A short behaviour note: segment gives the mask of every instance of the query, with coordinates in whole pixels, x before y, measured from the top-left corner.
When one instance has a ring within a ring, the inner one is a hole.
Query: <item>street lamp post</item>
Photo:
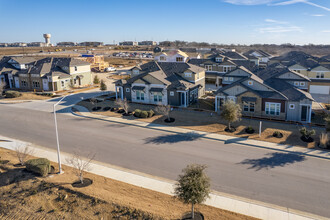
[[[59,140],[58,133],[57,123],[56,112],[56,107],[62,100],[68,96],[70,95],[68,95],[63,97],[58,101],[58,102],[53,105],[53,110],[55,126],[56,135],[57,147],[58,162],[59,168],[59,173],[57,174],[61,174],[65,172],[62,171],[61,161],[60,152]]]

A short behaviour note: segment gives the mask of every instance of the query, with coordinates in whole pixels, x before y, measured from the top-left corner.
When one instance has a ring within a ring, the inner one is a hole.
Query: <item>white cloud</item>
[[[262,33],[279,33],[296,32],[302,32],[302,28],[297,26],[275,26],[271,27],[264,27],[259,29],[259,32]]]
[[[282,24],[288,24],[288,22],[284,21],[280,21],[272,19],[265,19],[265,22],[271,23]]]
[[[310,16],[317,17],[322,17],[326,15],[322,14],[313,14]]]
[[[322,33],[330,33],[330,30],[323,30]]]
[[[223,0],[223,1],[231,4],[240,5],[266,5],[264,4],[271,6],[283,6],[290,5],[294,4],[301,3],[316,7],[330,12],[330,8],[324,6],[311,2],[311,0]]]

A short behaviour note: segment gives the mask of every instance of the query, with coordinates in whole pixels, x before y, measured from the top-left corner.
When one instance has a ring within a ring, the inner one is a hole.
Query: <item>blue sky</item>
[[[126,40],[153,40],[157,41],[172,40],[179,40],[230,44],[279,43],[310,44],[330,44],[330,0],[164,0],[49,0],[0,0],[0,18],[2,22],[0,34],[0,42],[22,42],[43,41],[42,33],[52,33],[52,42],[67,41],[102,41],[106,43],[111,43]]]

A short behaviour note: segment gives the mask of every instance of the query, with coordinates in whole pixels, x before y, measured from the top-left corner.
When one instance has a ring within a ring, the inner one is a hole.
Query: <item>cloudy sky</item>
[[[4,0],[0,0],[0,18],[2,22],[0,34],[0,42],[20,42],[43,41],[42,33],[52,33],[52,42],[67,41],[102,41],[106,43],[111,43],[126,40],[153,40],[157,41],[172,40],[199,41],[230,44],[272,43],[277,44],[285,43],[302,44],[330,44],[330,0],[164,0],[83,0]]]

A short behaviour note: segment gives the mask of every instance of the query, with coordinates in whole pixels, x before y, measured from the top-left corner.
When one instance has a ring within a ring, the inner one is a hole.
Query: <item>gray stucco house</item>
[[[223,77],[223,87],[219,89],[215,92],[215,111],[221,111],[223,103],[227,100],[231,100],[241,105],[243,115],[248,116],[262,118],[270,118],[272,119],[310,123],[311,121],[312,105],[313,99],[309,93],[307,93],[310,80],[305,76],[289,69],[281,65],[271,65],[268,68],[254,72],[254,73],[243,67],[239,67],[227,73]]]
[[[151,61],[151,62],[135,67],[131,69],[131,77],[127,80],[119,80],[115,82],[116,94],[116,98],[126,99],[133,102],[139,103],[163,105],[168,105],[186,107],[193,103],[195,103],[199,97],[205,94],[205,69],[185,62],[165,62]]]

